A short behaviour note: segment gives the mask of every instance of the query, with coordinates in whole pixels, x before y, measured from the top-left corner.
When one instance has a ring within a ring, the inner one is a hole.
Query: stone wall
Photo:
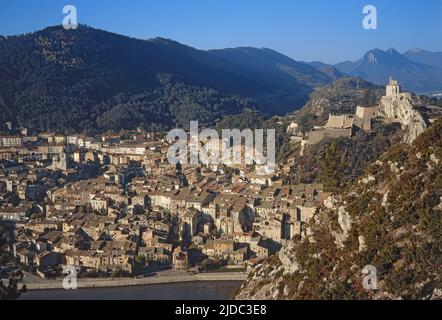
[[[311,145],[318,143],[323,139],[326,138],[351,138],[352,134],[352,130],[351,128],[345,129],[341,129],[325,128],[327,129],[318,130],[314,130],[309,133],[309,138],[308,143]]]

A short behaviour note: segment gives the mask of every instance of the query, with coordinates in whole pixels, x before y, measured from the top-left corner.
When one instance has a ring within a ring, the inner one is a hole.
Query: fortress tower
[[[388,97],[398,95],[400,94],[400,87],[397,80],[394,80],[390,77],[389,83],[386,87],[386,96]]]
[[[401,93],[400,87],[397,81],[390,78],[390,80],[386,87],[386,95],[381,98],[381,103],[380,110],[382,111],[386,119],[394,120],[398,118],[397,108],[400,103],[407,101],[410,103],[412,98],[410,93],[407,92]]]

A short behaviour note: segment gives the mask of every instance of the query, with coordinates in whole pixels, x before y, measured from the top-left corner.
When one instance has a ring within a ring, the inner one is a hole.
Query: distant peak
[[[366,55],[374,54],[377,55],[383,55],[387,54],[392,55],[400,55],[400,53],[394,48],[390,48],[384,51],[384,50],[377,48],[376,48],[367,52]]]
[[[373,53],[375,54],[380,53],[384,53],[384,52],[383,50],[378,48],[375,48],[367,52],[367,54]]]
[[[366,53],[366,54],[364,57],[367,62],[373,64],[377,64],[379,61],[379,55],[383,52],[379,49],[374,49],[370,51]]]
[[[390,54],[400,54],[397,50],[393,48],[389,48],[386,52]]]
[[[396,49],[392,48],[386,50],[386,51],[377,48],[367,52],[364,57],[365,61],[371,64],[385,63],[389,63],[397,61],[402,61],[404,58]]]
[[[419,48],[412,48],[410,49],[405,53],[413,54],[422,53],[427,51]]]

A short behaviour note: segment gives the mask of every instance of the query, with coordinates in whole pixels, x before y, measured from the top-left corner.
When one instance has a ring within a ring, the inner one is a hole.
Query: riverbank
[[[225,272],[221,273],[182,274],[172,275],[165,275],[155,276],[137,279],[138,278],[115,278],[93,279],[78,279],[77,284],[77,288],[102,288],[123,287],[138,286],[151,285],[192,282],[213,282],[244,281],[247,277],[247,273],[229,272]],[[42,279],[41,281],[32,282],[26,281],[22,282],[27,285],[27,290],[38,290],[63,289],[63,284],[62,280],[46,280]]]

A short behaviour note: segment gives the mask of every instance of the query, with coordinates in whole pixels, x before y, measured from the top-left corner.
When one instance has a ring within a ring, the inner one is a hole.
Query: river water
[[[31,291],[22,295],[21,300],[227,300],[232,299],[235,292],[240,286],[242,282],[234,281],[228,281],[226,282],[206,282],[159,284],[140,286],[105,288],[98,288],[71,290],[43,290]]]

